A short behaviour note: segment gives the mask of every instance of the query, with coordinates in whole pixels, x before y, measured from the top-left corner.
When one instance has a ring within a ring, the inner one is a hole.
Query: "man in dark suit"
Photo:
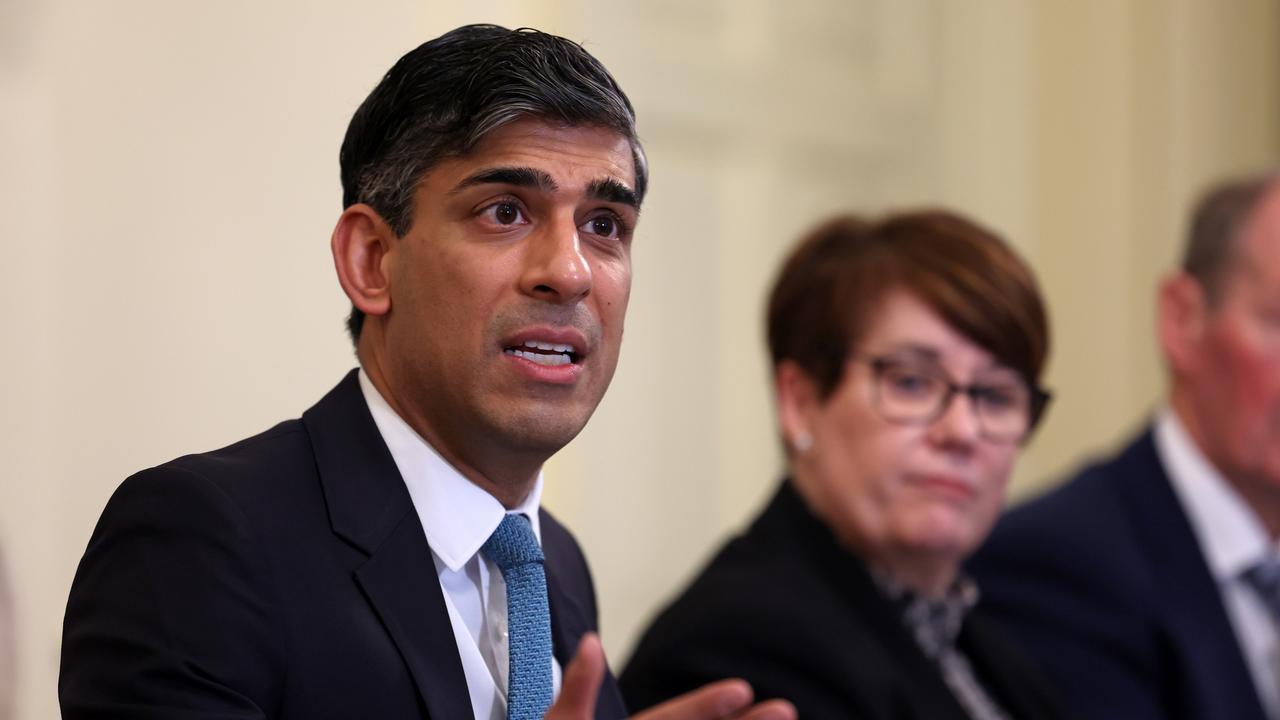
[[[1280,183],[1274,175],[1230,182],[1211,191],[1196,210],[1182,268],[1162,284],[1159,296],[1159,336],[1171,379],[1167,406],[1140,436],[1113,458],[1087,468],[1062,487],[1007,514],[970,566],[984,589],[984,602],[1036,657],[1061,688],[1079,718],[1249,720],[1278,717],[1280,573],[1275,544],[1280,534]]]
[[[353,307],[349,325],[361,366],[301,417],[216,452],[184,457],[129,477],[111,499],[90,541],[71,590],[64,630],[60,699],[67,718],[436,718],[621,717],[626,713],[595,638],[596,606],[590,574],[575,540],[539,506],[543,462],[578,433],[602,397],[616,365],[630,286],[630,243],[648,178],[631,105],[604,68],[576,44],[548,34],[468,25],[425,44],[401,58],[355,113],[340,151],[345,207],[331,239],[336,271]],[[791,717],[785,706],[749,708],[749,690],[740,682],[709,687],[663,709],[658,718]]]

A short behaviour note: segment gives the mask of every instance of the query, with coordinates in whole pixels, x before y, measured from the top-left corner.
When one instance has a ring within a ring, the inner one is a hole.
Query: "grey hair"
[[[1193,211],[1181,268],[1201,284],[1210,302],[1216,302],[1221,296],[1223,288],[1223,277],[1237,256],[1240,233],[1254,209],[1263,198],[1280,180],[1280,173],[1272,172],[1228,180],[1215,185],[1205,192]]]

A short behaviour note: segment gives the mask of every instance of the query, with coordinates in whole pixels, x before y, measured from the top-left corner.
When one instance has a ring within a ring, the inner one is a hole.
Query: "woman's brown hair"
[[[1033,274],[1017,254],[995,234],[952,212],[935,210],[894,214],[874,222],[848,215],[826,221],[803,238],[783,266],[771,293],[767,313],[767,336],[773,364],[789,359],[801,367],[817,384],[824,397],[831,395],[843,377],[845,362],[873,320],[871,314],[890,290],[905,289],[920,298],[951,326],[1023,376],[1031,387],[1037,387],[1048,351],[1048,320]]]

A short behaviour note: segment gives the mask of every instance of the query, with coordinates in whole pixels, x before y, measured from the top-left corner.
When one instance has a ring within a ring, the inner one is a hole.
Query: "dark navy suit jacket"
[[[1115,457],[1090,467],[1059,488],[1006,514],[970,565],[983,591],[983,603],[1040,662],[1081,720],[1264,720],[1264,713],[1217,588],[1187,518],[1159,460],[1149,429]]]
[[[321,720],[327,718],[470,718],[472,711],[465,678],[428,544],[406,487],[368,411],[354,371],[303,416],[219,451],[180,458],[128,478],[112,497],[90,541],[74,580],[65,620],[59,693],[64,718],[265,718]],[[570,534],[544,511],[541,520],[555,656],[563,666],[570,660],[582,635],[598,626],[594,590],[585,559]],[[615,683],[610,676],[601,691],[597,717],[616,718],[626,715]]]

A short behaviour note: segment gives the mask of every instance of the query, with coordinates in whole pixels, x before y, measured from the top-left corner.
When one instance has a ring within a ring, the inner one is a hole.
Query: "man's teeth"
[[[557,345],[527,341],[524,346],[531,348],[531,350],[525,350],[517,348],[507,348],[504,352],[530,361],[540,365],[549,366],[559,366],[571,363],[572,359],[570,353],[574,352],[571,345]],[[542,351],[546,352],[536,352],[532,350]]]
[[[574,352],[573,346],[565,344],[555,344],[542,342],[531,340],[524,341],[524,346],[528,348],[546,351],[552,351],[560,353],[570,353]]]

